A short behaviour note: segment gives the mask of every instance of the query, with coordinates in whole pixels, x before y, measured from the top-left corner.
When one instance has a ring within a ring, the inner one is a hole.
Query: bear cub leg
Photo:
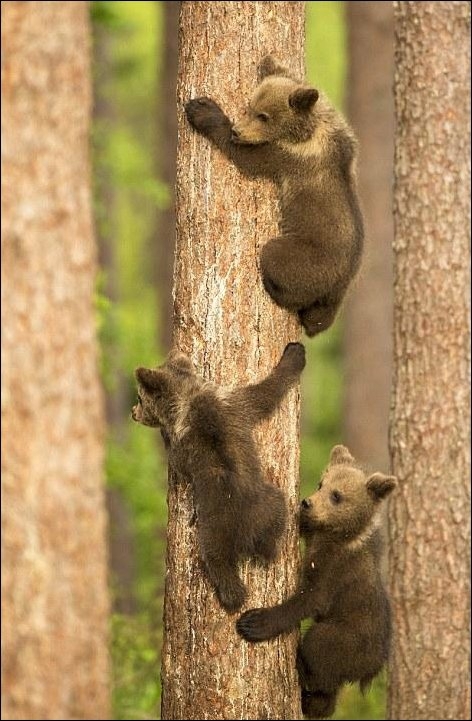
[[[218,545],[214,544],[207,552],[203,549],[203,558],[209,580],[214,589],[221,604],[226,611],[232,613],[240,609],[244,602],[246,597],[246,590],[244,585],[239,576],[237,568],[237,560],[232,558],[231,554],[224,558],[218,551]]]
[[[309,337],[311,337],[327,329],[331,326],[335,319],[339,305],[339,303],[331,304],[326,304],[316,303],[309,307],[299,311],[298,314],[300,321]]]

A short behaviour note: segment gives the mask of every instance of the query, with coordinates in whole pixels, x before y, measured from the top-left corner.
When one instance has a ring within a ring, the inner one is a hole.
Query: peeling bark
[[[2,465],[2,552],[3,558],[2,719],[109,719],[107,632],[107,598],[104,501],[102,481],[103,411],[98,375],[93,301],[96,260],[91,211],[88,147],[91,92],[90,85],[88,4],[84,2],[3,2],[2,7],[2,216],[2,328],[3,332],[2,395],[3,446]]]
[[[269,183],[246,181],[208,142],[190,128],[183,114],[184,101],[200,95],[212,95],[232,116],[239,113],[256,84],[256,66],[264,54],[275,50],[300,76],[303,72],[304,2],[186,2],[182,4],[180,28],[180,63],[178,89],[177,240],[174,282],[174,344],[190,355],[206,379],[225,385],[244,384],[262,378],[278,360],[287,342],[299,339],[300,329],[294,317],[275,306],[263,289],[258,268],[260,247],[276,233],[278,213],[275,190]],[[163,688],[162,719],[296,719],[301,717],[295,660],[296,634],[258,645],[247,644],[235,634],[236,615],[230,616],[221,609],[201,570],[198,555],[190,488],[170,482],[167,565],[162,672]],[[281,559],[266,571],[246,562],[242,573],[250,594],[245,608],[270,605],[285,599],[295,589],[298,551],[295,515],[298,505],[298,393],[293,391],[273,419],[258,429],[257,438],[268,479],[283,488],[289,501],[290,527],[283,541]]]
[[[396,24],[396,76],[395,80],[396,128],[394,218],[395,222],[394,347],[395,364],[391,444],[393,467],[401,486],[391,503],[392,534],[390,576],[396,631],[389,685],[389,719],[470,719],[470,586],[470,453],[469,342],[470,291],[469,282],[470,175],[470,2],[396,2],[395,6]]]

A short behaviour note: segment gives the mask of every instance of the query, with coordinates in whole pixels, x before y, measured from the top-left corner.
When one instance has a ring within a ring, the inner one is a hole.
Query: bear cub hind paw
[[[295,372],[301,372],[304,368],[306,363],[305,348],[302,343],[292,342],[286,346],[280,362],[285,365],[289,365]]]
[[[220,582],[216,589],[216,593],[219,600],[224,609],[229,613],[234,613],[240,609],[244,603],[247,595],[246,589],[240,579],[235,579],[233,580],[227,580],[223,582]]]

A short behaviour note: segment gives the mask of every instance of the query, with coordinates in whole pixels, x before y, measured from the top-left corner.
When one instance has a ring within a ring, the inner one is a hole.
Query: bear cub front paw
[[[211,98],[201,97],[188,101],[185,106],[185,109],[188,120],[195,129],[201,132],[209,130],[219,124],[225,117],[220,107]]]
[[[256,609],[251,609],[242,614],[236,624],[236,630],[243,638],[249,641],[256,642],[269,639],[272,635],[272,625],[270,620],[270,616],[267,609],[261,608]]]

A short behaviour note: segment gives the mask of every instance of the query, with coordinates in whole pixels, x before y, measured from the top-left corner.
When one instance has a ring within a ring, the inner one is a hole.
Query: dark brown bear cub
[[[294,79],[270,56],[266,56],[259,67],[260,82],[242,119],[234,125],[214,101],[208,98],[192,99],[186,105],[187,117],[194,128],[207,137],[248,177],[267,177],[278,185],[281,210],[280,235],[266,243],[261,254],[261,271],[264,287],[278,305],[298,314],[307,334],[312,336],[328,328],[332,323],[350,282],[358,270],[363,246],[363,224],[357,196],[355,168],[356,142],[353,133],[342,117],[318,91]]]
[[[391,626],[389,601],[380,575],[381,543],[379,510],[381,503],[396,486],[396,478],[378,473],[368,476],[357,466],[346,447],[336,445],[331,452],[330,462],[322,477],[318,491],[300,503],[300,529],[306,541],[301,583],[297,592],[281,605],[270,608],[248,610],[237,621],[237,631],[248,641],[261,641],[294,630],[303,618],[311,618],[313,623],[301,642],[297,662],[302,692],[302,712],[310,718],[325,718],[333,713],[339,688],[346,682],[360,682],[363,689],[381,669],[388,657]]]
[[[188,358],[179,352],[171,352],[163,366],[156,369],[137,368],[136,375],[139,386],[138,402],[132,410],[132,419],[143,424],[160,428],[169,454],[169,463],[179,475],[191,482],[194,496],[200,551],[209,578],[223,607],[232,613],[240,608],[245,598],[245,588],[238,574],[238,561],[245,557],[256,557],[267,563],[275,559],[278,541],[286,526],[286,504],[282,491],[264,480],[257,448],[252,435],[253,426],[274,412],[286,394],[297,382],[305,364],[305,349],[300,343],[291,343],[286,347],[281,359],[269,376],[259,383],[235,389],[223,389],[201,379],[195,372]]]

